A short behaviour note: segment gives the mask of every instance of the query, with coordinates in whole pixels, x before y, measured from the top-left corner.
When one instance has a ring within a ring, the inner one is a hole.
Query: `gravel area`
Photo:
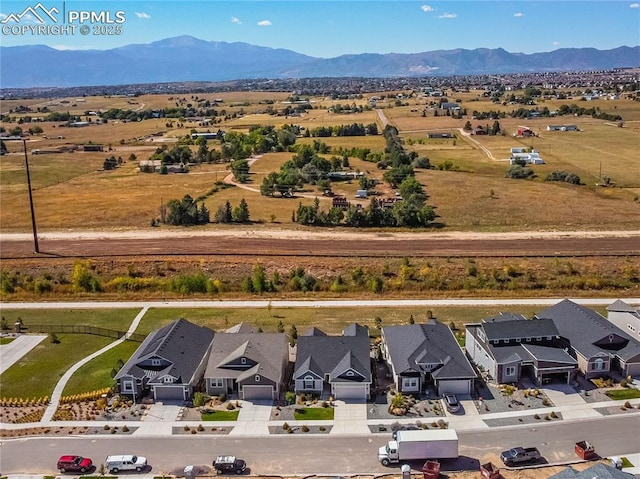
[[[227,435],[233,428],[233,426],[229,427],[225,426],[215,426],[210,423],[204,423],[195,427],[190,427],[186,426],[182,427],[172,427],[172,435]],[[200,425],[202,426],[202,430],[198,430]]]
[[[398,416],[394,415],[389,412],[389,405],[393,397],[389,392],[383,393],[378,393],[374,399],[367,403],[367,419],[419,419],[424,418],[422,422],[429,422],[434,418],[445,417],[442,404],[433,391],[428,391],[423,394],[420,397],[404,416]]]
[[[554,406],[550,400],[549,400],[541,389],[536,397],[532,394],[535,388],[518,388],[510,395],[504,394],[498,386],[491,383],[481,382],[479,380],[476,390],[478,396],[473,399],[476,407],[481,415],[484,414],[506,412],[531,409],[535,409]]]
[[[485,419],[484,421],[487,426],[492,427],[510,426],[517,425],[542,423],[562,420],[562,414],[558,412],[554,414],[551,410],[548,414],[542,415],[524,415],[516,417],[510,417],[490,419]]]
[[[640,404],[636,407],[632,407],[628,408],[623,406],[615,406],[599,408],[594,408],[594,410],[601,414],[606,416],[616,414],[633,413],[637,413],[640,409]]]
[[[270,434],[276,435],[283,434],[329,434],[332,428],[331,426],[323,426],[303,425],[301,426],[292,426],[286,430],[280,426],[269,426],[269,430]]]
[[[297,419],[294,416],[295,410],[299,408],[305,408],[317,406],[318,407],[322,407],[322,401],[315,404],[315,405],[311,403],[302,405],[298,405],[276,406],[272,408],[271,412],[270,421],[293,421]]]

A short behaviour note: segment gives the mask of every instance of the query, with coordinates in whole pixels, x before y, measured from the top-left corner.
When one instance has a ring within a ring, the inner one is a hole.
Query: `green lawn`
[[[294,412],[294,416],[296,420],[334,420],[334,409],[331,407],[321,408],[323,407],[315,407],[313,408],[296,408]]]
[[[126,362],[140,345],[140,343],[131,341],[126,341],[107,351],[83,366],[71,377],[64,390],[63,395],[65,396],[90,392],[115,385],[111,375],[112,368],[118,370],[118,361]]]
[[[607,396],[614,400],[623,400],[640,398],[640,390],[633,388],[626,388],[624,389],[617,389],[606,392]]]
[[[1,338],[0,339],[0,345],[3,345],[11,343],[15,338],[11,337],[3,337]]]
[[[201,413],[201,419],[204,421],[236,421],[239,414],[239,410],[225,411],[216,411],[209,412],[205,412]]]
[[[0,390],[3,397],[38,398],[51,395],[56,384],[69,367],[88,355],[100,349],[110,343],[113,339],[99,336],[76,334],[58,334],[59,344],[52,344],[49,339],[45,339],[35,348],[13,365],[0,376]]]

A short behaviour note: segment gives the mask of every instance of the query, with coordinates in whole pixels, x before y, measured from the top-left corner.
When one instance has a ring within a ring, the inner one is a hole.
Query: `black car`
[[[246,468],[246,463],[243,459],[238,459],[234,456],[218,456],[213,463],[213,466],[218,474],[233,473],[237,474],[241,474],[245,472]]]
[[[392,436],[393,440],[397,440],[397,432],[400,431],[414,430],[418,430],[421,429],[416,426],[412,425],[402,425],[396,430],[392,431]]]

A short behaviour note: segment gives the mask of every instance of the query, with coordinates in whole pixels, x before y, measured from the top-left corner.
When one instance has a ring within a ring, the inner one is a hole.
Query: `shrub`
[[[282,427],[284,430],[288,430],[290,429],[290,425],[286,422],[284,423],[283,423]]]
[[[227,410],[231,410],[230,411],[235,409],[235,407],[233,403],[229,402],[226,407]]]
[[[308,426],[304,425],[303,425],[301,429],[303,433],[304,432],[309,432],[309,430],[310,430]]]
[[[200,424],[197,426],[197,430],[201,432],[204,431],[204,427]]]
[[[320,432],[324,432],[326,431],[326,427],[322,426],[320,426],[319,429]]]
[[[125,424],[122,429],[123,432],[129,432],[129,429]]]

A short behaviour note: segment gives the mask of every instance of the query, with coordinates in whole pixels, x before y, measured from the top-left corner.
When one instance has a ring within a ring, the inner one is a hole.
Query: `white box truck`
[[[431,430],[404,430],[398,431],[396,440],[389,441],[387,445],[379,448],[378,459],[384,466],[406,460],[418,460],[456,458],[458,457],[458,437],[455,430],[445,429],[435,429]]]

